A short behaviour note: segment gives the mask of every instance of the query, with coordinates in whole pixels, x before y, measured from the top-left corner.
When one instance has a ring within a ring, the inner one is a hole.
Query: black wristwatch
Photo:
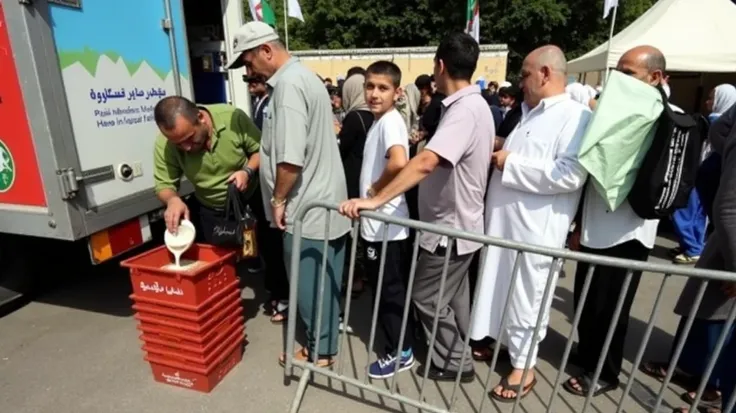
[[[247,166],[246,165],[243,169],[244,172],[248,175],[249,181],[253,179],[255,175],[255,171],[251,168]]]

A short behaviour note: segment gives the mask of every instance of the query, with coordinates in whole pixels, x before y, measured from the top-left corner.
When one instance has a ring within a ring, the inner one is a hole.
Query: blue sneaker
[[[407,356],[406,352],[402,352],[401,359],[397,371],[396,366],[396,356],[392,355],[387,355],[379,359],[370,365],[369,369],[368,376],[374,379],[384,379],[392,377],[396,374],[412,368],[415,362],[413,352],[409,351]]]

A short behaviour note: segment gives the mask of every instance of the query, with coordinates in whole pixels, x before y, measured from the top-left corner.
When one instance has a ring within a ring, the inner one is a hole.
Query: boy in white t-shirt
[[[384,332],[387,345],[386,354],[369,366],[369,377],[376,379],[384,379],[411,368],[414,363],[412,348],[413,328],[410,316],[401,350],[397,349],[400,336],[406,296],[406,283],[410,262],[407,241],[409,234],[409,228],[390,224],[386,232],[384,222],[361,217],[361,236],[364,241],[365,272],[375,293],[380,269],[383,241],[387,237],[383,280],[379,305],[379,323]],[[400,95],[401,70],[393,62],[377,61],[366,69],[364,90],[366,102],[376,119],[368,132],[364,148],[360,180],[360,198],[371,198],[393,179],[408,162],[409,146],[408,130],[402,116],[394,106]],[[409,209],[403,193],[381,207],[378,212],[396,217],[409,218]],[[396,356],[401,358],[398,369],[396,369]]]

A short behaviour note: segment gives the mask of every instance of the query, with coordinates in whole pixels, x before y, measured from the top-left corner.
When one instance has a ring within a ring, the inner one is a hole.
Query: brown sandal
[[[272,307],[272,312],[270,320],[271,324],[282,324],[287,321],[288,317],[288,304],[283,303],[278,301],[277,304]]]
[[[527,385],[522,388],[521,384],[511,385],[508,381],[508,377],[504,377],[499,384],[501,386],[500,393],[502,394],[497,393],[494,389],[489,392],[490,396],[495,400],[504,403],[511,403],[516,401],[518,395],[521,391],[521,395],[520,399],[524,399],[533,389],[537,383],[536,377]],[[511,397],[505,397],[502,395],[504,391],[512,391],[517,393]]]
[[[645,362],[639,367],[640,371],[647,375],[660,381],[664,380],[667,374],[667,369],[669,368],[669,364],[664,362]],[[678,367],[676,367],[670,382],[686,387],[692,385],[694,377]]]
[[[476,348],[472,349],[472,356],[474,360],[479,361],[488,361],[492,359],[493,354],[493,350],[491,348],[485,347],[481,347],[483,348]]]
[[[301,348],[294,353],[294,358],[300,361],[306,362],[310,360],[310,358],[306,348]],[[331,366],[335,363],[332,357],[322,357],[317,360],[316,366],[319,367],[326,368]],[[282,353],[279,358],[279,364],[284,367],[286,363],[286,354]]]
[[[723,403],[722,399],[721,392],[715,389],[710,388],[706,388],[699,402],[699,407],[714,408],[719,408]],[[681,399],[690,406],[694,401],[696,393],[695,391],[690,391],[682,394]]]

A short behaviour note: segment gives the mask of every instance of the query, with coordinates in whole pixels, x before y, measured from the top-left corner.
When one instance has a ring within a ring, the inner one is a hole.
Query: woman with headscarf
[[[418,112],[421,94],[418,88],[412,83],[405,85],[402,97],[398,103],[397,108],[402,115],[407,126],[407,129],[410,135],[417,128],[419,119],[418,118]]]
[[[419,114],[422,94],[418,87],[413,82],[404,86],[404,96],[405,106],[402,108],[398,108],[406,122],[410,140],[410,158],[414,157],[419,150],[421,140],[420,136],[420,118]],[[418,186],[407,191],[405,195],[411,218],[418,219]]]
[[[342,87],[342,102],[345,115],[338,136],[338,141],[346,179],[348,199],[360,198],[359,183],[364,149],[367,133],[375,120],[365,100],[364,89],[365,77],[361,74],[354,74],[345,81]],[[356,259],[355,275],[352,293],[357,294],[363,290],[361,259]],[[363,251],[359,247],[357,251]],[[347,274],[348,265],[345,269]]]
[[[674,264],[694,264],[699,258],[705,245],[706,231],[706,218],[709,214],[718,184],[720,173],[720,156],[710,153],[710,143],[706,140],[703,150],[703,156],[706,160],[698,171],[696,186],[691,193],[686,207],[677,210],[673,215],[674,228],[680,241],[680,247],[671,251]],[[736,103],[736,89],[733,85],[723,84],[713,89],[705,103],[706,109],[710,112],[708,119],[711,124]]]

